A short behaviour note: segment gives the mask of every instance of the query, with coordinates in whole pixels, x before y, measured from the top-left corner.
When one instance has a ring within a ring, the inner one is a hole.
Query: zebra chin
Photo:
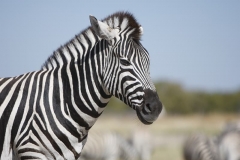
[[[147,90],[144,90],[145,95],[144,96],[144,103],[141,107],[137,108],[136,109],[137,115],[140,121],[144,124],[148,125],[153,123],[158,117],[162,110],[162,104],[158,97],[157,92],[154,91],[149,89],[145,89]]]

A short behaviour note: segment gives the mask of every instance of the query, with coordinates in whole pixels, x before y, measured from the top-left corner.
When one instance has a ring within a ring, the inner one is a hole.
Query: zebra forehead
[[[111,15],[110,15],[101,21],[108,24],[109,26],[113,28],[120,27],[120,30],[123,31],[128,28],[130,30],[135,30],[129,35],[133,38],[137,40],[140,40],[142,33],[141,25],[137,22],[136,18],[131,13],[127,12],[117,12]]]

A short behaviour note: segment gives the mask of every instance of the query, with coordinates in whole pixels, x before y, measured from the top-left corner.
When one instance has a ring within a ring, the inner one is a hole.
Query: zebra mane
[[[134,29],[134,30],[130,35],[133,39],[138,40],[142,39],[141,38],[142,32],[140,28],[141,25],[140,25],[132,14],[128,12],[117,12],[109,16],[102,20],[102,21],[107,23],[109,26],[113,28],[120,27],[120,31],[123,31],[128,28],[130,30]]]
[[[101,21],[107,24],[112,28],[116,28],[119,27],[121,32],[125,31],[125,29],[132,30],[131,34],[129,36],[135,40],[137,42],[141,40],[142,30],[140,29],[141,25],[140,25],[132,14],[128,12],[117,12],[113,14],[108,16]],[[75,40],[81,41],[80,36],[80,35],[84,35],[85,37],[89,35],[89,32],[91,32],[95,39],[99,39],[97,35],[94,32],[91,26],[90,26],[78,34],[76,36],[53,52],[53,54],[49,56],[49,57],[42,66],[41,69],[48,68],[49,66],[52,62],[53,61],[57,60],[60,55],[61,57],[63,53],[63,49]]]

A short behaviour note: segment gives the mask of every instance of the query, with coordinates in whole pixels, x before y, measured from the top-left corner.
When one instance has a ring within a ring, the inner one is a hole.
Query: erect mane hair
[[[117,12],[113,14],[108,16],[102,20],[102,22],[107,23],[111,28],[115,28],[119,27],[120,28],[120,32],[122,32],[126,29],[131,30],[133,30],[131,34],[129,36],[135,40],[140,42],[142,33],[140,29],[140,25],[132,14],[128,12]],[[63,55],[62,49],[67,46],[75,40],[81,41],[80,36],[82,33],[86,39],[88,34],[89,33],[87,33],[90,29],[97,40],[98,38],[98,37],[94,32],[91,26],[89,27],[88,27],[82,31],[69,41],[62,46],[61,46],[56,50],[54,51],[52,55],[49,56],[49,57],[42,66],[41,68],[47,68],[50,66],[47,64],[51,63],[52,60],[56,60],[62,53]]]
[[[134,14],[132,14],[128,12],[117,12],[109,16],[102,20],[104,22],[105,22],[112,28],[120,27],[121,33],[124,29],[129,28],[129,30],[135,29],[134,30],[130,35],[132,38],[136,40],[140,40],[142,35],[141,31],[139,27],[141,26],[137,21],[133,15]],[[126,26],[123,25],[123,21],[125,20],[127,21]]]

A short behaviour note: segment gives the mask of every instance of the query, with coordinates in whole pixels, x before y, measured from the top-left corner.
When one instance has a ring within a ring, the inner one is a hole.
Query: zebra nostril
[[[151,108],[149,103],[148,102],[145,106],[145,110],[148,114],[149,113],[151,112]]]

